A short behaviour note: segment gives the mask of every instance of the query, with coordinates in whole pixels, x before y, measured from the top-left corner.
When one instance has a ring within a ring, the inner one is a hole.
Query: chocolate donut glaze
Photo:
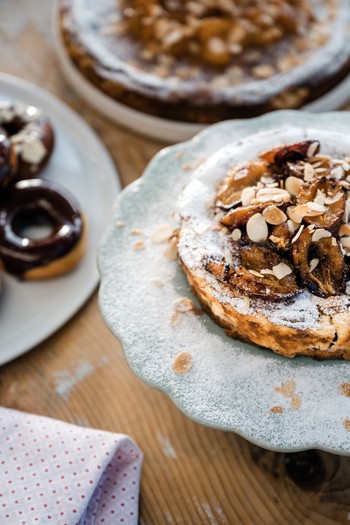
[[[18,166],[15,178],[16,181],[29,178],[35,178],[47,163],[51,155],[54,145],[54,134],[52,126],[48,118],[42,114],[41,110],[35,106],[17,101],[15,102],[5,100],[0,102],[0,125],[7,133],[18,157]]]
[[[54,183],[37,179],[33,179],[18,182],[9,188],[3,197],[0,206],[0,256],[6,271],[19,277],[23,276],[28,270],[40,266],[44,266],[57,259],[61,258],[73,249],[81,237],[83,229],[83,223],[79,205],[75,198],[65,189]],[[21,228],[41,222],[52,225],[52,233],[42,239],[32,239],[21,235]]]
[[[12,145],[5,131],[0,128],[0,188],[2,189],[8,187],[11,182],[12,184],[17,168],[17,159]]]

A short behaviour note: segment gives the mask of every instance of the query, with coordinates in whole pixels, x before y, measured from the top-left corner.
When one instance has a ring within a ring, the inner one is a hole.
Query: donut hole
[[[15,234],[22,238],[27,238],[31,240],[38,240],[48,238],[54,233],[55,225],[49,213],[43,209],[32,210],[28,210],[23,210],[17,214],[12,223],[12,227]]]

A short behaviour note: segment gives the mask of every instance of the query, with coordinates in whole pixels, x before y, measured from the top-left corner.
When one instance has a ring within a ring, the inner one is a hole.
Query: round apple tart
[[[179,198],[178,207],[180,222],[178,237],[178,248],[181,264],[194,291],[203,307],[230,336],[265,347],[285,356],[307,355],[319,358],[340,358],[350,360],[350,136],[318,130],[286,127],[251,136],[221,149],[199,167]]]

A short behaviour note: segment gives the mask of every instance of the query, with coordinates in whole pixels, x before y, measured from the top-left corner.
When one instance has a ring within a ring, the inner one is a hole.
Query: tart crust
[[[214,221],[213,205],[217,187],[227,171],[234,163],[255,158],[264,150],[273,148],[278,144],[289,144],[304,140],[320,140],[323,147],[321,152],[336,158],[344,158],[350,149],[350,136],[322,131],[286,127],[250,136],[220,150],[206,161],[195,173],[179,198],[178,209],[180,224],[178,234],[178,248],[181,265],[193,290],[205,310],[218,324],[224,328],[229,336],[267,348],[277,353],[290,358],[300,355],[310,356],[320,359],[336,358],[350,360],[350,287],[348,282],[344,292],[325,298],[316,296],[306,288],[300,286],[300,293],[292,299],[276,302],[231,293],[228,286],[208,271],[205,261],[212,256],[217,257],[224,256],[228,240],[227,231],[218,228]],[[235,264],[236,253],[231,251],[231,255]]]
[[[238,63],[238,68],[244,72],[242,79],[232,78],[226,75],[226,69],[209,67],[205,64],[193,67],[184,59],[177,59],[174,68],[164,69],[164,65],[141,58],[142,45],[120,29],[115,21],[121,14],[116,0],[104,0],[98,3],[93,3],[86,0],[60,0],[59,22],[62,41],[72,62],[86,79],[108,96],[130,107],[155,116],[186,122],[211,123],[230,118],[243,118],[255,116],[277,109],[298,108],[324,95],[342,81],[350,71],[350,40],[347,33],[347,25],[350,19],[350,13],[346,3],[341,0],[327,0],[326,4],[320,0],[312,0],[316,13],[324,13],[328,9],[328,18],[322,19],[331,37],[315,49],[302,56],[300,64],[284,71],[277,72],[267,79],[256,79]],[[290,42],[286,41],[265,50],[258,63],[269,66],[269,60],[279,54],[283,57]]]

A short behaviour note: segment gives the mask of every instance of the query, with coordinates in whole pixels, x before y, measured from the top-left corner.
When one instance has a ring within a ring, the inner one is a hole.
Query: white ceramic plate
[[[194,420],[214,428],[232,431],[263,447],[279,451],[293,451],[311,448],[317,448],[339,454],[350,455],[350,432],[344,428],[344,420],[350,419],[350,399],[340,395],[339,386],[345,382],[350,382],[350,363],[337,361],[318,362],[308,358],[288,359],[252,345],[233,340],[207,316],[183,315],[177,326],[171,324],[175,301],[184,296],[194,299],[186,279],[177,261],[170,261],[163,256],[165,244],[153,244],[150,239],[151,232],[160,224],[174,224],[172,215],[178,196],[191,174],[189,167],[205,156],[234,141],[257,132],[278,128],[286,124],[350,134],[349,113],[310,114],[302,112],[282,111],[249,120],[229,121],[209,127],[191,141],[164,149],[153,159],[142,178],[122,192],[116,202],[111,222],[102,241],[98,259],[101,276],[99,300],[102,314],[111,331],[121,340],[129,366],[145,382],[167,393],[181,410]],[[298,410],[291,410],[290,400],[277,393],[275,388],[292,379],[303,404]],[[193,358],[193,366],[186,375],[175,374],[172,369],[173,359],[182,351],[189,351]],[[134,250],[135,239],[144,240],[145,250]],[[269,409],[274,406],[283,406],[283,414],[272,414]],[[137,236],[130,234],[130,229],[141,229],[144,233]],[[161,288],[152,283],[153,279],[160,279],[164,284]],[[116,220],[125,221],[125,227],[116,227]]]
[[[85,78],[73,64],[68,55],[61,39],[58,26],[58,16],[55,15],[53,25],[54,41],[57,54],[61,68],[67,80],[78,94],[98,111],[109,119],[133,131],[163,142],[175,143],[189,139],[206,127],[205,125],[181,122],[155,117],[128,107],[106,95]],[[325,95],[307,105],[303,109],[314,112],[327,112],[342,108],[350,99],[350,76]]]
[[[113,164],[106,150],[98,138],[85,122],[64,104],[52,95],[36,86],[9,75],[0,74],[0,99],[17,99],[42,107],[52,121],[56,136],[56,145],[51,159],[41,178],[54,181],[70,190],[77,198],[87,218],[88,230],[88,241],[87,252],[79,265],[71,272],[61,277],[43,281],[22,282],[6,274],[2,273],[2,288],[0,300],[0,365],[11,360],[38,344],[64,324],[81,306],[95,289],[99,279],[96,262],[96,250],[102,233],[109,219],[112,203],[121,187]]]

